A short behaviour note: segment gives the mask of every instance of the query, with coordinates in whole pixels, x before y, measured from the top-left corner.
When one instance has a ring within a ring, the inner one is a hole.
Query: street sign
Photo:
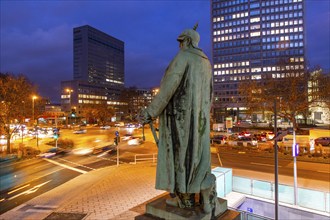
[[[232,118],[231,117],[227,117],[226,120],[226,127],[227,129],[232,128],[233,124],[232,126]]]
[[[118,137],[119,137],[119,132],[117,131],[115,131],[115,136]]]
[[[297,144],[294,145],[293,143],[292,148],[292,156],[295,157],[299,155],[299,145]]]
[[[253,213],[253,208],[247,207],[247,211],[251,213]]]

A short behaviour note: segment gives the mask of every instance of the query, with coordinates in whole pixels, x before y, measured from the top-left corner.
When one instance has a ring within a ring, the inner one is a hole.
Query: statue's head
[[[191,43],[194,48],[198,48],[198,44],[200,40],[200,37],[197,31],[196,30],[198,26],[198,24],[196,24],[193,29],[187,29],[182,32],[178,37],[177,40],[180,42],[184,41],[186,38],[190,38]]]

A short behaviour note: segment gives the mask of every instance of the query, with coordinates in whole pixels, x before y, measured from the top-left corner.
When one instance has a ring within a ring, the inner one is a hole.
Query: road
[[[241,169],[261,172],[268,173],[274,173],[275,166],[274,159],[275,158],[269,157],[254,156],[250,154],[245,154],[233,152],[223,152],[219,154],[223,167],[229,167],[235,169]],[[299,177],[303,177],[307,179],[319,180],[324,181],[329,181],[330,177],[330,165],[323,163],[313,163],[309,162],[297,161],[297,173]],[[280,175],[293,176],[293,160],[279,159],[278,162],[278,172]],[[221,166],[217,155],[212,153],[212,166]]]
[[[14,163],[1,164],[0,175],[1,179],[0,190],[0,214],[5,212],[23,203],[64,183],[74,178],[87,172],[109,166],[113,166],[117,165],[117,155],[115,151],[111,154],[103,153],[95,154],[77,155],[72,153],[62,156],[58,156],[48,159],[35,158]],[[61,137],[75,140],[75,148],[92,148],[112,144],[115,136],[115,131],[119,131],[121,136],[131,133],[135,136],[142,137],[142,129],[135,130],[112,128],[108,130],[101,130],[95,127],[87,128],[87,134],[73,134],[71,130],[66,129],[61,130]],[[220,153],[221,162],[224,167],[230,167],[234,169],[242,169],[270,173],[274,173],[274,161],[272,157],[264,157],[246,153],[231,151],[225,151]],[[149,154],[149,155],[157,153],[157,148],[153,139],[150,129],[145,129],[145,143],[138,146],[130,146],[124,141],[120,142],[119,147],[119,163],[132,163],[136,154]],[[330,173],[330,164],[312,163],[298,161],[298,176],[302,176],[309,179],[328,181]],[[292,160],[279,160],[279,174],[289,176],[293,176],[293,164]],[[212,166],[220,166],[218,158],[216,154],[212,154]]]
[[[0,214],[5,212],[31,199],[56,187],[74,178],[79,175],[104,167],[117,165],[117,155],[115,151],[110,154],[105,153],[77,155],[72,152],[62,156],[56,156],[48,159],[44,158],[36,158],[14,163],[5,163],[0,165]],[[87,129],[87,134],[73,134],[72,130],[66,129],[61,130],[61,138],[73,139],[75,143],[75,149],[84,149],[101,147],[107,145],[112,144],[115,136],[115,131],[119,131],[120,135],[131,134],[138,137],[142,137],[141,129],[134,132],[130,129],[120,128],[112,128],[108,130],[104,130],[95,127]],[[146,140],[145,144],[137,146],[129,146],[126,142],[122,141],[119,145],[119,164],[124,163],[133,163],[135,154],[148,154],[157,152],[157,147],[152,143]],[[42,143],[50,140],[40,139],[39,145],[39,149],[44,150],[51,147]],[[36,139],[25,141],[29,147],[32,143],[36,144]],[[146,138],[151,139],[151,132],[146,132]]]

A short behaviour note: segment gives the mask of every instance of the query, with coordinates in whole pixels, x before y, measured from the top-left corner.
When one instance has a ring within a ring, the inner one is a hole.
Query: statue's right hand
[[[144,125],[145,124],[147,124],[151,122],[152,120],[151,116],[149,114],[146,109],[142,109],[139,114],[138,117],[139,122]]]

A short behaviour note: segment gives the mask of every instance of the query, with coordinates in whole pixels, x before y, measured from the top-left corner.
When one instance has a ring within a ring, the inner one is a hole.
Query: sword
[[[149,123],[153,136],[156,143],[157,147],[159,147],[158,144],[159,140],[157,136],[156,131],[153,125],[153,121],[152,121]]]

